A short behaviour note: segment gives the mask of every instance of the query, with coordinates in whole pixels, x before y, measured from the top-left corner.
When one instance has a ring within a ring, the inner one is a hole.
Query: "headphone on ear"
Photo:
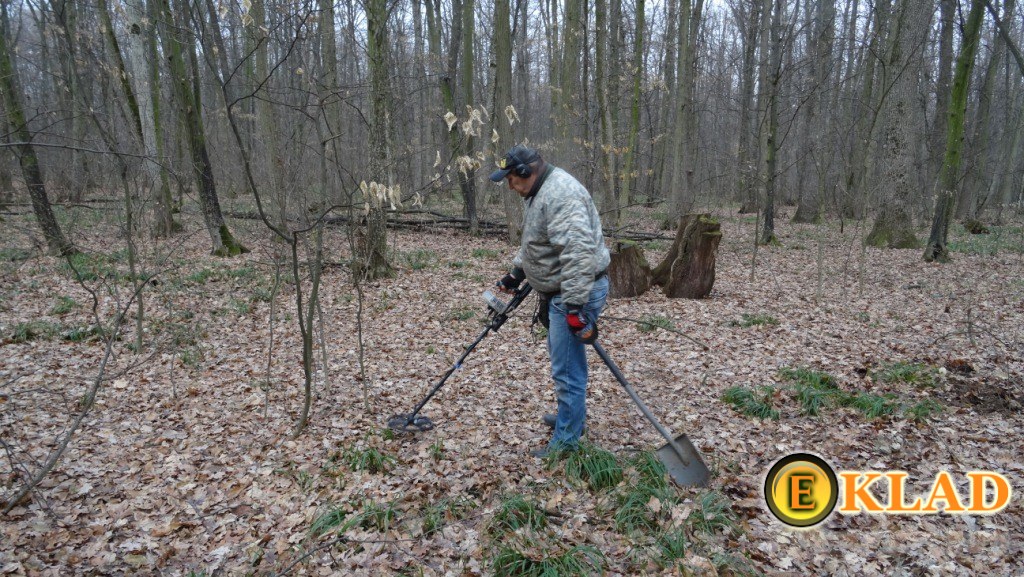
[[[514,174],[518,177],[523,178],[529,178],[532,174],[532,169],[529,164],[520,164],[513,169]]]

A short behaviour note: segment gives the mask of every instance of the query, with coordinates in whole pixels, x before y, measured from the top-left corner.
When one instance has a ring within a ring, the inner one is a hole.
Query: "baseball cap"
[[[540,159],[539,153],[535,150],[526,146],[520,145],[516,145],[511,148],[502,159],[497,162],[498,170],[494,171],[489,177],[492,182],[499,182],[505,178],[507,174],[517,167],[523,165],[532,163]]]

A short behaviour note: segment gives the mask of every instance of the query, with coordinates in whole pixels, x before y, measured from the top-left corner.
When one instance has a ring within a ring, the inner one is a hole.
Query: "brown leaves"
[[[386,440],[380,431],[388,415],[411,410],[481,329],[478,318],[457,320],[455,313],[484,311],[479,294],[504,272],[511,249],[497,239],[417,232],[393,234],[395,252],[432,251],[433,264],[364,287],[365,381],[358,365],[355,314],[358,303],[345,268],[327,268],[322,289],[330,380],[317,382],[310,429],[294,441],[287,440],[299,402],[299,338],[287,285],[277,297],[273,364],[268,374],[269,303],[248,290],[266,285],[273,273],[256,251],[229,265],[255,271],[242,282],[222,271],[204,281],[198,270],[223,270],[223,261],[210,259],[200,238],[177,256],[189,264],[187,290],[174,291],[169,279],[153,291],[147,317],[159,355],[103,385],[95,412],[45,485],[0,524],[0,572],[42,575],[73,567],[102,573],[205,572],[274,574],[325,543],[297,565],[296,574],[385,574],[421,565],[427,574],[486,574],[492,545],[485,529],[502,495],[534,496],[555,522],[552,531],[563,543],[589,543],[604,553],[611,574],[631,574],[633,544],[609,521],[609,502],[567,482],[563,474],[526,455],[549,439],[539,416],[555,408],[545,343],[529,336],[529,303],[496,334],[489,335],[423,411],[438,425],[429,433]],[[692,571],[714,574],[721,550],[747,557],[763,570],[831,574],[859,562],[862,572],[1015,573],[1019,548],[1009,537],[1024,530],[1020,507],[983,519],[832,517],[823,528],[780,542],[782,531],[761,504],[760,485],[770,463],[787,452],[811,449],[839,468],[886,467],[905,469],[919,482],[940,467],[998,469],[1021,488],[1021,413],[1010,404],[1021,396],[1023,307],[1019,306],[1019,262],[966,256],[942,267],[921,265],[917,252],[867,250],[863,283],[848,252],[855,239],[830,230],[820,299],[816,300],[817,252],[794,248],[814,227],[782,231],[782,247],[761,248],[753,284],[745,224],[725,218],[715,286],[709,300],[669,300],[656,293],[610,302],[606,317],[666,317],[675,328],[711,345],[709,352],[668,331],[645,331],[632,322],[602,320],[602,342],[655,414],[674,432],[686,432],[718,471],[714,486],[729,497],[745,531],[735,537],[714,536],[683,560]],[[0,384],[20,377],[0,392],[0,435],[27,468],[39,460],[73,413],[99,358],[95,345],[53,339],[0,346]],[[781,367],[815,366],[835,376],[842,388],[938,400],[948,410],[922,425],[895,416],[872,421],[845,407],[818,418],[803,416],[778,374]],[[622,458],[665,442],[641,417],[612,376],[593,357],[588,405],[588,438]],[[1,282],[13,317],[83,325],[89,320],[81,309],[51,316],[54,295],[67,295],[84,304],[87,297],[49,262]],[[366,503],[392,508],[396,516],[387,531],[359,528],[312,538],[309,525],[332,505],[356,515]],[[753,420],[734,413],[720,398],[726,387],[775,384],[779,422]],[[946,369],[933,388],[884,383],[874,377],[879,367],[894,361],[919,362]],[[390,474],[353,471],[333,456],[356,446],[375,448],[397,460]],[[428,536],[422,526],[430,510],[455,499],[469,504],[465,513],[443,512],[445,526]],[[656,497],[647,504],[680,525],[692,514],[692,501],[672,506]],[[125,346],[119,343],[113,370],[127,369],[136,357]],[[743,315],[774,317],[779,324],[739,327]],[[325,244],[343,256],[348,242],[334,230]],[[906,278],[915,278],[923,288],[902,290]]]

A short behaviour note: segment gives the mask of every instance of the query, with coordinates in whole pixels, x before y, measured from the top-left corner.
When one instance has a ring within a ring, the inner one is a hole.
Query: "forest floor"
[[[779,246],[752,248],[754,218],[724,211],[714,291],[704,300],[667,299],[656,289],[638,298],[611,299],[601,323],[602,343],[668,430],[688,434],[715,474],[708,488],[641,488],[645,478],[630,459],[664,443],[593,355],[587,437],[626,468],[623,482],[600,489],[529,456],[550,434],[539,418],[554,407],[545,343],[531,333],[532,299],[496,334],[488,336],[423,411],[438,425],[430,432],[394,437],[385,431],[388,416],[410,411],[483,328],[483,291],[505,272],[514,249],[502,239],[448,231],[390,231],[397,276],[355,287],[344,261],[349,243],[339,228],[327,231],[321,293],[326,351],[317,344],[314,394],[308,427],[292,438],[302,401],[303,375],[294,283],[283,279],[275,296],[274,254],[283,249],[254,221],[230,221],[250,253],[230,259],[212,257],[199,218],[186,218],[187,233],[144,246],[141,269],[158,275],[146,287],[143,348],[135,352],[134,308],[103,367],[114,311],[132,292],[123,234],[90,211],[65,219],[88,258],[76,261],[87,278],[80,284],[66,261],[40,255],[28,239],[35,229],[29,215],[5,216],[0,277],[0,487],[5,503],[65,436],[101,369],[105,380],[63,457],[35,490],[0,519],[0,575],[476,575],[555,568],[560,574],[831,575],[1019,575],[1024,573],[1024,416],[1024,242],[1019,224],[973,238],[955,227],[952,264],[925,264],[919,250],[861,250],[859,224],[794,225],[778,217]],[[995,515],[832,515],[815,529],[794,531],[774,519],[763,501],[762,486],[770,464],[793,451],[819,454],[837,470],[907,471],[907,499],[927,493],[938,471],[949,471],[966,499],[968,470],[1002,472],[1016,491],[1008,507]],[[871,401],[857,409],[820,394],[818,416],[807,414],[807,390],[793,379],[811,370],[827,373],[842,392]],[[777,411],[778,419],[747,416],[722,397],[746,387]],[[670,240],[643,243],[652,264],[668,250]]]

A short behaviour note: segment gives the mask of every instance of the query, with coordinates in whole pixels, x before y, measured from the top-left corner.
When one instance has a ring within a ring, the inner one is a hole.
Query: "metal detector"
[[[473,343],[469,345],[461,356],[411,413],[394,415],[389,418],[387,425],[389,429],[398,432],[417,432],[428,431],[434,428],[434,423],[427,417],[418,414],[422,409],[453,373],[461,367],[463,362],[481,341],[492,331],[497,332],[513,312],[526,298],[532,292],[532,288],[528,283],[524,283],[522,287],[513,294],[512,298],[507,304],[502,301],[490,291],[484,292],[484,298],[488,304],[488,320],[485,328]]]

